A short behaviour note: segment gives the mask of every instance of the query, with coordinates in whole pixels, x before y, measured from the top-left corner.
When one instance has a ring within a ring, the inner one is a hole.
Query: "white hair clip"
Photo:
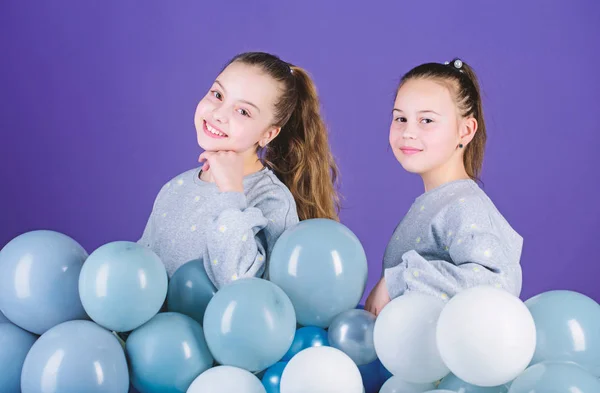
[[[453,64],[456,69],[461,69],[463,65],[463,63],[460,59],[456,59]]]

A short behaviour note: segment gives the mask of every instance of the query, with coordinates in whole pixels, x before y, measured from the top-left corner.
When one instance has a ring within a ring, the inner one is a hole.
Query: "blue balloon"
[[[385,383],[385,381],[386,381],[394,375],[382,365],[380,361],[379,360],[380,368],[380,375],[383,382]]]
[[[123,349],[116,337],[110,332],[90,321],[69,321],[56,326],[49,330],[34,343],[24,362],[21,378],[21,385],[22,393],[73,393],[77,392],[96,393],[128,393],[129,380],[127,363]]]
[[[265,388],[266,393],[280,393],[280,383],[282,374],[288,362],[278,362],[272,366],[267,369],[262,378],[262,383]]]
[[[532,366],[527,369],[512,382],[509,393],[562,393],[566,392],[589,393],[595,393],[600,392],[600,381],[593,375],[581,367],[573,363],[559,362],[543,362]]]
[[[190,316],[202,325],[205,311],[209,302],[217,291],[216,287],[213,284],[206,273],[202,259],[197,259],[188,262],[177,269],[172,276],[169,282],[167,300],[167,306],[169,311],[178,312]]]
[[[167,274],[164,266],[158,256],[148,248],[136,243],[125,241],[117,241],[102,246],[93,252],[89,257],[82,268],[79,280],[79,289],[82,302],[85,309],[91,318],[100,325],[117,332],[123,332],[130,331],[140,326],[158,313],[166,298],[167,290]]]
[[[362,379],[365,393],[378,393],[383,384],[388,378],[383,375],[380,371],[383,367],[379,359],[377,359],[369,364],[363,365],[358,366]]]
[[[204,327],[207,343],[215,359],[221,364],[245,369],[251,372],[261,371],[279,361],[290,347],[294,336],[296,321],[293,305],[285,293],[276,285],[268,281],[257,278],[244,278],[225,285],[216,294],[209,303],[204,316]]]
[[[355,308],[363,295],[367,278],[367,262],[364,250],[358,238],[344,225],[329,219],[310,219],[301,222],[285,231],[276,242],[270,258],[269,267],[269,279],[281,287],[291,299],[297,314],[298,323],[306,326],[328,327],[334,317],[344,311]]]
[[[195,378],[213,365],[214,361],[206,344],[202,327],[192,318],[182,314],[171,312],[158,314],[149,321],[131,333],[126,342],[126,349],[130,361],[132,384],[140,393],[185,393]]]
[[[462,393],[507,393],[509,388],[510,384],[506,384],[501,386],[491,387],[482,387],[473,385],[466,382],[460,379],[453,374],[449,374],[449,375],[442,379],[437,389],[446,389]]]
[[[374,328],[376,317],[369,312],[361,309],[352,309],[344,312],[335,317],[328,330],[328,338],[331,346],[340,350],[347,354],[357,365],[363,365],[371,363],[377,359],[374,344]]]
[[[9,322],[0,324],[0,391],[8,393],[20,393],[20,387],[22,367],[28,352],[36,340],[37,336],[16,326]]]
[[[299,352],[307,348],[317,346],[329,346],[327,331],[321,328],[312,326],[305,327],[302,327],[296,330],[292,344],[281,360],[286,362],[288,361]]]
[[[525,302],[534,319],[537,339],[536,348],[531,364],[535,364],[545,361],[571,361],[578,364],[588,370],[596,376],[600,378],[600,305],[589,297],[574,291],[558,290],[543,293],[530,299]]]
[[[79,297],[78,280],[82,266],[88,255],[82,246],[70,237],[54,231],[40,230],[25,233],[11,240],[0,252],[0,308],[7,318],[19,327],[39,335],[62,322],[78,319],[88,319]]]

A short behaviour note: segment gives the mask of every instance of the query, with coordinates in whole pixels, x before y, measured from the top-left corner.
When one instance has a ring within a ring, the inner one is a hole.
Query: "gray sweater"
[[[518,296],[521,290],[522,276],[520,262],[523,240],[511,227],[480,187],[473,180],[458,180],[446,184],[423,194],[417,198],[394,232],[385,252],[383,265],[386,285],[392,299],[408,291],[425,293],[447,300],[462,290],[479,285],[492,285]]]
[[[170,278],[178,267],[191,260],[201,258],[210,279],[218,289],[229,282],[244,277],[263,277],[271,251],[277,239],[286,229],[299,222],[294,199],[287,187],[267,168],[245,177],[243,181],[244,193],[234,192],[221,192],[215,184],[199,179],[200,167],[179,175],[163,186],[155,200],[151,214],[139,243],[151,248],[162,260]]]

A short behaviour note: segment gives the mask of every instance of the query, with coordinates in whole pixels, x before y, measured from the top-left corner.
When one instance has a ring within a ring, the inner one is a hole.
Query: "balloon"
[[[358,238],[345,226],[335,221],[327,219],[309,219],[301,222],[285,231],[278,239],[271,254],[269,265],[269,279],[282,288],[290,298],[296,311],[298,322],[302,325],[326,328],[339,313],[356,307],[365,289],[367,277],[367,265],[365,252]]]
[[[209,303],[204,316],[204,328],[207,344],[218,363],[242,368],[253,372],[265,369],[280,360],[292,344],[296,325],[296,320],[293,305],[285,293],[276,285],[268,281],[257,278],[244,278],[223,286],[215,295]]]
[[[436,325],[445,303],[435,297],[418,293],[409,293],[394,299],[383,308],[376,321],[374,331],[374,341],[376,352],[382,364],[396,376],[407,382],[418,383],[427,383],[437,381],[450,372],[440,357],[436,342]]]
[[[380,373],[380,369],[383,367],[378,359],[368,364],[358,366],[361,376],[365,393],[378,393],[383,384],[387,378],[384,379],[383,375]]]
[[[453,374],[448,374],[440,383],[438,387],[440,389],[446,389],[454,391],[458,393],[508,393],[509,384],[499,386],[491,387],[482,387],[470,384],[461,380]]]
[[[330,347],[311,347],[300,352],[289,361],[281,376],[281,393],[329,393],[333,392],[356,393],[363,393],[361,376],[355,362],[340,350]]]
[[[319,346],[329,346],[327,331],[321,328],[312,326],[297,328],[292,344],[281,360],[287,362],[300,351],[310,347]]]
[[[376,317],[368,311],[357,309],[343,312],[334,318],[328,330],[328,338],[331,346],[341,350],[349,356],[358,365],[364,365],[373,362],[377,357],[374,345],[374,340],[373,336]]]
[[[537,343],[535,352],[531,363],[535,364],[544,361],[572,361],[587,369],[595,375],[600,378],[600,305],[590,298],[577,292],[561,290],[546,292],[529,299],[525,303],[532,315],[535,322],[537,334]]]
[[[142,393],[168,393],[185,392],[197,376],[211,367],[214,361],[206,344],[202,328],[198,322],[185,315],[172,312],[158,314],[149,321],[131,333],[126,342],[126,349],[130,361],[132,382],[133,386]]]
[[[459,293],[448,302],[439,319],[437,330],[437,340],[440,353],[446,364],[457,377],[471,384],[485,387],[502,385],[511,381],[525,369],[531,360],[535,349],[536,333],[534,321],[528,309],[520,299],[506,291],[489,286],[478,286]]]
[[[187,393],[229,393],[233,392],[238,393],[266,393],[265,389],[258,378],[246,370],[230,366],[219,366],[207,370],[195,379],[187,391]]]
[[[118,241],[103,245],[92,253],[83,266],[79,280],[79,291],[84,308],[95,322],[113,331],[124,332],[137,328],[157,314],[164,302],[167,292],[167,274],[164,266],[158,256],[148,248],[136,243],[125,241]]]
[[[78,289],[78,281],[81,268],[88,255],[82,246],[70,237],[54,231],[40,230],[25,233],[11,240],[0,252],[0,308],[7,318],[20,327],[33,333],[40,335],[49,329],[63,322],[78,319],[88,319],[80,299]]]
[[[280,384],[281,376],[288,362],[278,362],[266,370],[262,378],[262,383],[267,393],[280,393]]]
[[[98,393],[127,393],[129,388],[129,380],[127,363],[123,349],[114,335],[110,332],[90,321],[75,320],[63,323],[52,328],[45,333],[35,342],[27,355],[23,367],[21,378],[21,385],[22,393],[66,393],[75,392]]]
[[[201,259],[197,259],[188,262],[178,268],[174,273],[169,281],[167,299],[167,306],[169,311],[178,312],[189,316],[196,320],[198,323],[202,324],[205,311],[209,302],[217,291],[217,290],[207,275]]]
[[[428,383],[416,384],[407,382],[402,380],[398,377],[393,376],[385,382],[381,389],[378,393],[421,393],[435,389],[435,385],[432,383]]]
[[[532,366],[527,369],[512,382],[509,393],[562,393],[566,392],[581,393],[595,393],[600,392],[600,382],[595,376],[576,364],[563,362],[544,362]]]
[[[20,387],[22,367],[28,352],[38,337],[16,326],[10,322],[0,323],[0,391],[8,393],[20,393]]]

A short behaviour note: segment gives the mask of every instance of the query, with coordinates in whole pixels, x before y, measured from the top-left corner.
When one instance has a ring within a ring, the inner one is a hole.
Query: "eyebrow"
[[[246,100],[237,100],[253,107],[260,113],[260,109],[254,104]],[[222,83],[218,80],[215,80],[215,83],[219,85],[224,92],[226,93],[226,90]]]
[[[441,116],[440,114],[432,110],[422,110],[417,112],[418,113],[422,113],[420,114],[427,113],[431,113],[435,114],[439,116]],[[395,108],[394,108],[392,112],[404,112],[401,109]]]

